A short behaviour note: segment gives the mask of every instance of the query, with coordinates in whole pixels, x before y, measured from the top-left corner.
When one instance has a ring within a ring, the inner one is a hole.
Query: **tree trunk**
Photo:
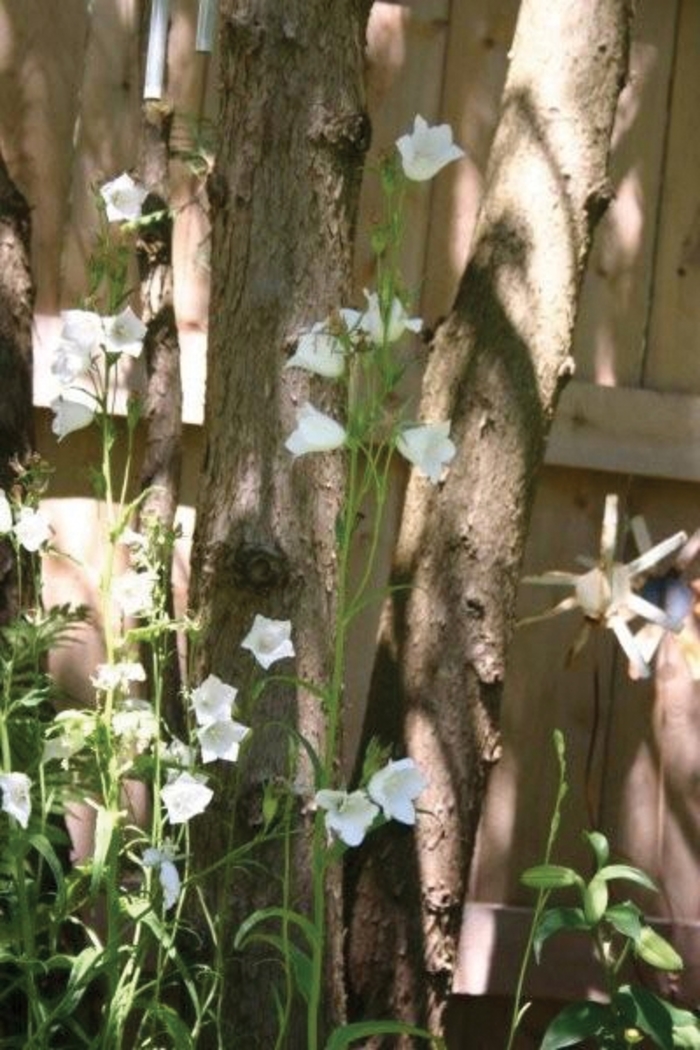
[[[18,477],[11,463],[26,461],[34,446],[32,383],[32,330],[34,291],[30,265],[31,214],[29,205],[12,180],[0,154],[0,375],[2,379],[2,394],[0,398],[0,488],[7,491]],[[0,624],[8,622],[17,610],[11,545],[3,539],[0,543]]]
[[[145,402],[145,443],[140,482],[142,491],[149,490],[140,508],[140,522],[154,520],[162,527],[164,538],[173,530],[179,495],[182,455],[182,391],[179,342],[173,300],[173,271],[172,258],[173,218],[169,210],[169,148],[172,114],[171,106],[158,102],[145,102],[143,107],[141,141],[141,172],[143,184],[149,191],[143,206],[143,215],[161,213],[161,218],[142,227],[137,245],[143,322],[148,326],[143,344],[148,383]],[[181,683],[175,636],[162,671],[162,708],[170,725],[180,734],[185,729],[180,698]],[[162,569],[167,586],[172,580],[172,549],[166,542],[165,559]],[[169,614],[174,615],[172,587],[169,592]]]
[[[359,0],[290,0],[283,4],[261,0],[227,0],[221,11],[221,104],[218,157],[208,188],[213,213],[212,292],[205,427],[207,441],[201,480],[192,568],[192,606],[205,622],[198,664],[199,677],[212,671],[248,696],[255,674],[252,657],[239,647],[256,613],[292,621],[297,660],[291,673],[316,683],[326,682],[330,669],[335,586],[335,524],[343,494],[342,455],[335,453],[293,461],[283,442],[295,427],[295,409],[308,397],[324,412],[338,410],[327,384],[284,369],[285,359],[301,331],[348,300],[354,220],[368,129],[362,90],[364,32],[369,5]],[[289,736],[268,724],[287,722],[321,750],[324,724],[316,697],[278,682],[268,687],[253,709],[242,700],[239,718],[260,728],[239,774],[234,835],[230,782],[218,784],[217,801],[193,826],[197,856],[203,867],[220,859],[231,843],[249,840],[261,829],[263,785],[289,778]],[[235,983],[225,1001],[230,1010],[225,1031],[238,1047],[274,1047],[277,1022],[272,986],[280,984],[279,961],[231,957],[230,941],[241,919],[259,907],[278,903],[282,852],[271,848],[261,859],[271,873],[247,878],[236,870],[233,896],[213,901],[215,914],[224,915],[225,981]],[[293,906],[304,908],[310,876],[302,856],[294,864]],[[308,768],[292,771],[302,805],[312,788]],[[292,1025],[286,1046],[303,1048],[306,1040]],[[329,1012],[343,1012],[338,998]]]
[[[584,6],[564,0],[523,0],[471,258],[450,315],[437,333],[424,383],[421,415],[426,421],[450,418],[458,453],[443,485],[433,489],[414,472],[409,484],[394,566],[394,581],[412,589],[397,591],[385,611],[366,732],[397,743],[399,752],[411,755],[430,780],[415,832],[390,826],[370,838],[348,874],[353,900],[349,946],[353,1014],[368,1017],[400,1017],[441,1031],[452,978],[466,884],[488,771],[499,753],[499,717],[507,649],[513,628],[517,583],[537,476],[558,397],[574,366],[570,356],[579,290],[593,230],[611,195],[606,170],[616,104],[626,74],[631,12],[629,0],[593,0]]]

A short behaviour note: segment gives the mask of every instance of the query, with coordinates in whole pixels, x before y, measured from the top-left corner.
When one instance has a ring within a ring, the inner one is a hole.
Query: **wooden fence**
[[[639,0],[630,79],[621,99],[614,141],[615,199],[599,230],[585,283],[576,342],[576,377],[567,389],[556,421],[534,511],[526,572],[576,568],[576,555],[597,556],[604,495],[616,491],[627,514],[643,514],[655,539],[700,525],[700,140],[694,126],[700,103],[700,5],[696,0]],[[694,1002],[700,997],[700,833],[700,689],[676,640],[664,641],[651,683],[633,682],[610,634],[598,634],[570,667],[565,660],[581,621],[576,613],[520,630],[512,653],[505,702],[503,756],[492,778],[465,917],[457,990],[469,996],[506,995],[513,987],[513,967],[531,899],[518,885],[519,872],[539,857],[556,784],[552,729],[560,727],[567,738],[571,789],[557,855],[564,862],[584,862],[580,831],[594,822],[610,836],[617,854],[645,867],[661,884],[660,896],[647,904],[669,924],[689,964],[677,990]],[[34,262],[38,285],[36,337],[36,400],[41,449],[57,466],[57,487],[49,506],[62,546],[89,561],[94,552],[95,516],[75,468],[76,455],[88,455],[89,441],[79,436],[56,449],[44,407],[52,396],[48,366],[62,307],[73,306],[81,294],[94,217],[90,185],[136,165],[140,98],[136,52],[138,4],[130,0],[62,0],[47,7],[46,0],[5,0],[0,6],[0,142],[10,169],[35,209]],[[416,0],[408,5],[375,2],[368,36],[368,100],[374,126],[372,156],[388,148],[420,112],[429,122],[449,121],[469,157],[443,174],[433,188],[415,187],[404,263],[408,282],[419,292],[421,314],[430,325],[447,312],[468,251],[518,7],[518,0]],[[176,226],[176,308],[183,344],[185,376],[185,468],[181,514],[186,534],[191,532],[200,447],[207,316],[207,271],[200,261],[207,228],[198,182],[183,165],[173,162],[174,201],[182,206]],[[176,106],[178,134],[187,135],[187,115],[215,110],[215,63],[193,53],[195,0],[173,0],[169,90]],[[532,984],[536,995],[553,998],[584,990],[590,975],[572,948],[571,967],[541,968]],[[56,668],[79,693],[99,651],[99,639],[85,635],[80,654],[64,654]],[[48,597],[91,599],[91,585],[66,562],[51,570]],[[366,230],[377,204],[371,177],[366,178],[356,272],[358,289],[372,280]],[[523,613],[552,603],[562,595],[523,588]],[[178,560],[178,592],[186,591],[187,543],[183,541]],[[348,684],[360,700],[366,683],[360,675]],[[370,618],[362,626],[364,646],[375,628]],[[417,369],[408,388],[418,389]]]

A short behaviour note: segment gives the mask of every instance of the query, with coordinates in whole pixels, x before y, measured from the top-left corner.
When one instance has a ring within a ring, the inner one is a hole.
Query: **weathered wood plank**
[[[422,301],[423,315],[431,325],[448,312],[467,258],[481,195],[483,177],[499,113],[501,95],[520,0],[472,0],[468,3],[452,4],[439,120],[451,124],[456,141],[467,151],[466,159],[442,171],[433,188],[425,282]]]
[[[464,910],[461,942],[462,948],[454,986],[456,994],[511,996],[516,985],[519,967],[526,944],[533,913],[531,908],[473,903],[468,903]],[[606,1000],[600,967],[594,957],[590,940],[582,933],[564,933],[556,935],[549,947],[544,947],[541,963],[530,967],[526,982],[525,998],[571,1000],[586,998],[602,1001]],[[680,947],[686,959],[690,961],[690,971],[674,980],[675,994],[693,999],[697,981],[696,959],[700,958],[700,922],[683,920],[675,922],[656,917],[649,920],[657,931]],[[497,964],[495,951],[498,945]]]
[[[548,446],[546,462],[553,465],[626,473],[634,475],[699,482],[700,473],[700,397],[665,393],[637,388],[605,387],[573,380],[563,394]]]
[[[440,91],[448,27],[440,20],[427,20],[398,5],[378,2],[372,7],[367,34],[367,104],[372,120],[372,141],[366,164],[366,172],[362,188],[355,259],[355,278],[358,289],[372,286],[374,279],[374,263],[369,240],[370,223],[381,217],[382,198],[376,169],[379,158],[392,149],[397,138],[412,128],[415,115],[419,113],[432,124],[438,119],[440,104]],[[409,289],[415,290],[417,302],[425,267],[426,240],[431,196],[427,188],[418,186],[410,202],[411,222],[407,223],[402,258],[402,275]]]
[[[668,155],[662,188],[660,233],[645,379],[648,384],[660,389],[687,392],[700,390],[700,325],[698,321],[698,305],[700,301],[700,192],[698,174],[700,167],[700,140],[697,133],[697,116],[700,105],[700,79],[697,74],[700,61],[700,5],[690,0],[682,0],[680,10],[673,92],[668,133]]]
[[[83,68],[82,57],[84,52],[88,15],[85,0],[66,0],[52,5],[49,18],[44,0],[10,0],[0,6],[0,142],[10,173],[32,206],[32,262],[37,291],[36,311],[40,315],[55,313],[58,309],[60,259],[70,207],[71,163]]]
[[[673,66],[677,0],[660,4],[653,0],[641,0],[635,14],[629,78],[619,101],[611,162],[611,182],[616,194],[597,230],[584,284],[577,323],[574,355],[577,363],[577,376],[610,385],[631,386],[641,382],[646,333],[651,307],[650,297],[655,294],[654,273],[660,191],[664,174],[666,133],[670,84],[675,74]]]

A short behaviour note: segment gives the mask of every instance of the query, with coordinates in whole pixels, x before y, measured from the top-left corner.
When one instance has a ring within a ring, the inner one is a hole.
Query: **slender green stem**
[[[524,1010],[521,1006],[526,974],[533,951],[535,936],[550,893],[548,890],[539,890],[525,949],[521,961],[515,992],[506,1050],[512,1050],[515,1038]],[[561,818],[561,808],[568,789],[565,754],[562,734],[557,730],[554,735],[554,740],[559,768],[558,788],[551,819],[543,863],[549,865]]]
[[[326,909],[325,892],[325,830],[322,815],[317,813],[314,821],[312,862],[313,868],[313,921],[315,933],[315,939],[312,951],[312,964],[311,983],[308,1001],[307,1050],[318,1050],[319,1040],[320,1007],[323,987],[323,963],[324,953]]]

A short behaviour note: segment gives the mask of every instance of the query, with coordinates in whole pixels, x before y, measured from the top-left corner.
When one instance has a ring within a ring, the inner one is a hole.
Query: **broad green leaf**
[[[613,1004],[619,1011],[628,1026],[641,1029],[663,1050],[673,1050],[672,1020],[663,1000],[640,986],[623,986],[614,995]]]
[[[684,1050],[700,1050],[700,1028],[696,1025],[691,1025],[673,1026],[673,1046],[677,1048],[684,1048]]]
[[[592,832],[584,832],[583,835],[588,842],[595,855],[598,869],[602,868],[608,861],[610,852],[607,837],[600,832],[594,831]]]
[[[375,1022],[358,1022],[342,1026],[333,1031],[326,1045],[325,1050],[344,1050],[352,1044],[362,1039],[366,1039],[375,1035],[411,1035],[426,1040],[437,1050],[444,1050],[445,1045],[442,1040],[419,1028],[393,1021],[377,1021]]]
[[[634,942],[638,941],[642,928],[642,916],[639,908],[633,902],[628,901],[624,903],[610,906],[606,911],[603,918],[620,933]]]
[[[652,891],[657,891],[658,888],[654,881],[644,872],[634,867],[623,864],[614,864],[605,866],[598,872],[598,876],[602,879],[609,881],[618,879],[623,880],[630,881]]]
[[[536,960],[539,964],[542,946],[549,937],[562,929],[575,930],[588,930],[590,926],[585,917],[582,909],[573,907],[559,907],[548,909],[544,912],[536,929],[533,944],[533,949]]]
[[[583,893],[583,908],[586,919],[590,925],[596,925],[600,920],[608,907],[609,894],[606,882],[601,876],[603,872],[598,872],[586,886]]]
[[[520,880],[524,885],[530,888],[545,890],[568,887],[579,884],[580,885],[582,881],[580,877],[573,869],[559,865],[551,864],[542,864],[526,869],[522,874]]]
[[[662,971],[676,972],[683,969],[683,962],[680,956],[668,941],[650,927],[644,925],[634,947],[637,955],[650,965]]]
[[[666,1008],[672,1020],[674,1027],[689,1027],[697,1029],[700,1033],[700,1019],[693,1011],[679,1007],[674,1004],[665,1001]]]
[[[554,1050],[579,1044],[588,1038],[613,1029],[616,1019],[611,1007],[607,1004],[586,1001],[569,1004],[556,1016],[547,1029],[539,1050]]]

